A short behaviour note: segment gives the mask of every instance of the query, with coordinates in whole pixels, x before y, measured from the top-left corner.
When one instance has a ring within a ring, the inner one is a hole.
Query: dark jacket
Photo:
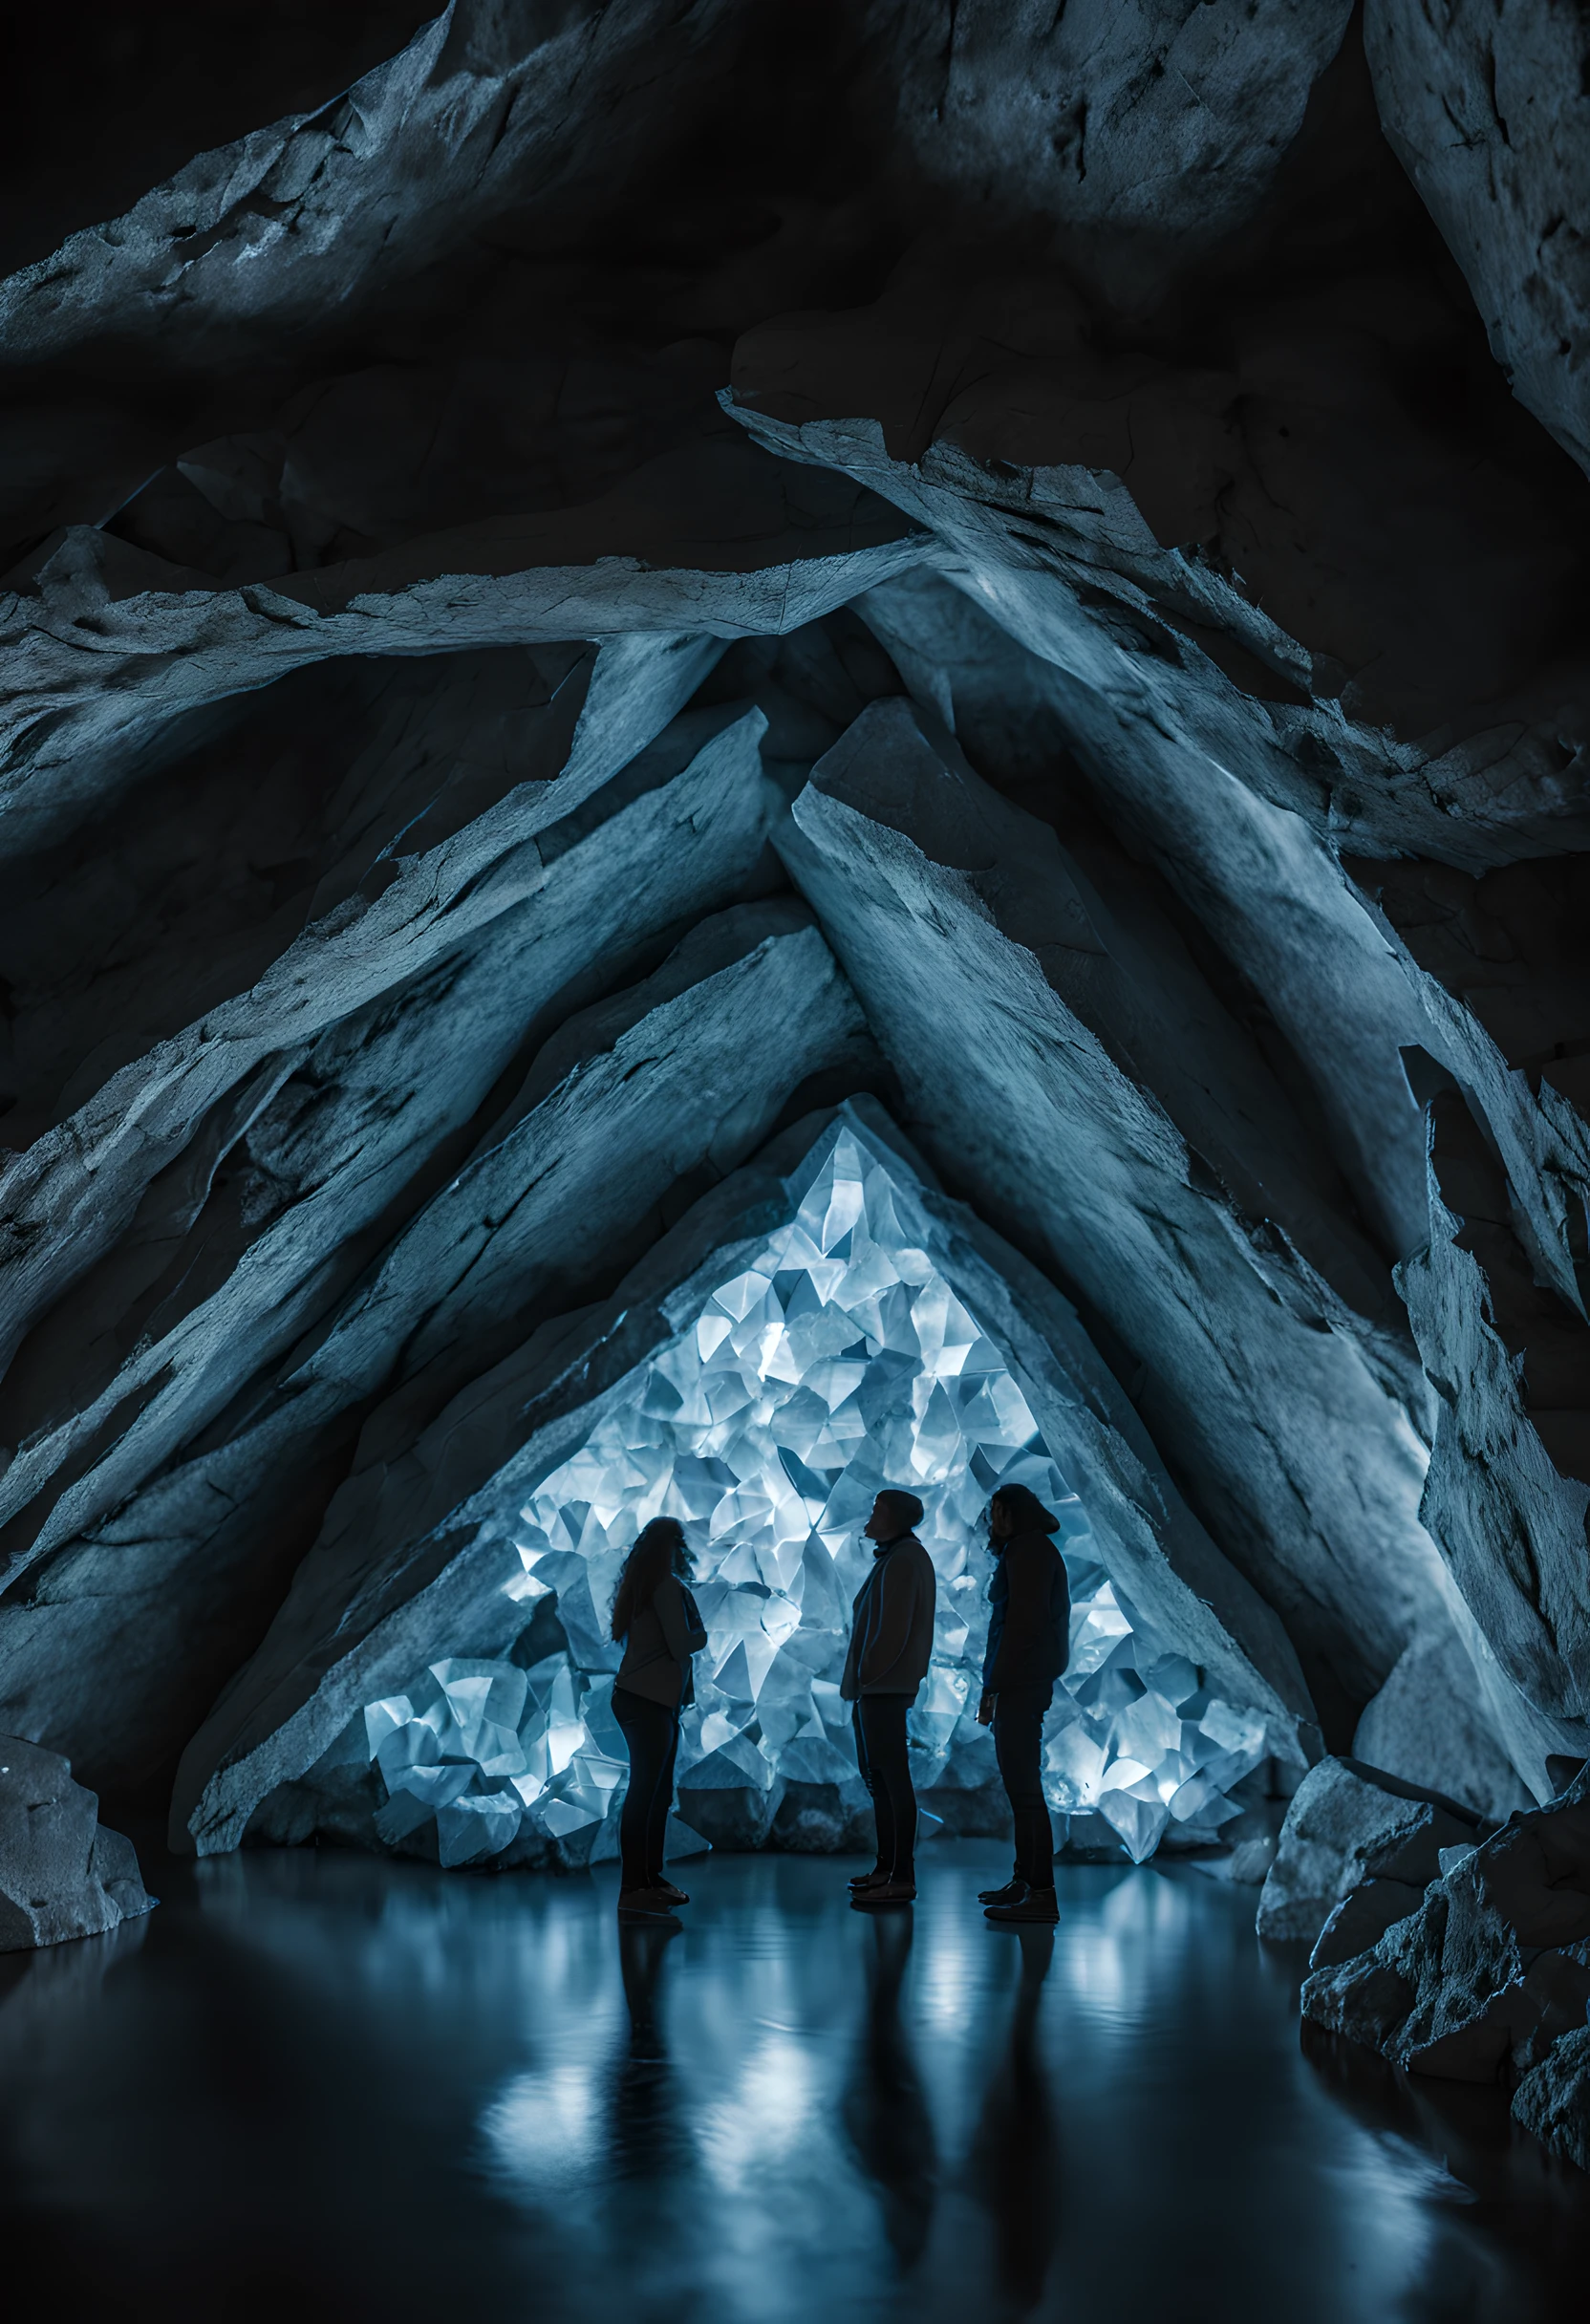
[[[996,1554],[996,1570],[988,1591],[991,1612],[982,1683],[986,1691],[1051,1685],[1065,1671],[1069,1650],[1069,1594],[1064,1563],[1051,1537],[1037,1531],[1013,1536]]]
[[[694,1598],[675,1575],[665,1576],[650,1603],[635,1613],[625,1638],[623,1659],[615,1683],[630,1692],[670,1707],[682,1707],[694,1701],[692,1656],[707,1644],[707,1635]]]
[[[907,1532],[876,1549],[873,1566],[853,1603],[851,1638],[841,1687],[842,1699],[852,1701],[863,1694],[903,1694],[913,1699],[928,1668],[933,1650],[936,1580],[930,1555],[913,1534]]]

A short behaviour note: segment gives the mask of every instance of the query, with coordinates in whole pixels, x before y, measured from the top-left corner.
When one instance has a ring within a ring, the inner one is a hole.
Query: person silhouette
[[[1041,2297],[1059,2237],[1058,2137],[1055,2113],[1038,2041],[1039,2005],[1056,1943],[1052,1926],[1027,1926],[1020,1927],[1021,1969],[1007,2040],[990,2077],[972,2150],[972,2183],[994,2221],[999,2286],[1019,2313],[1030,2311]]]
[[[625,1648],[611,1706],[630,1752],[630,1780],[620,1818],[621,1877],[617,1909],[620,1919],[666,1917],[690,1899],[664,1876],[663,1858],[668,1815],[672,1806],[681,1709],[694,1700],[693,1657],[706,1643],[706,1631],[686,1582],[694,1562],[681,1526],[674,1518],[655,1517],[642,1529],[621,1570],[613,1601],[611,1633]]]
[[[900,1992],[913,1934],[911,1916],[882,1916],[875,1920],[868,1969],[868,2007],[853,2069],[842,2104],[842,2117],[859,2162],[878,2189],[885,2235],[902,2271],[913,2266],[926,2247],[935,2211],[937,2171],[935,2141],[924,2090],[899,2016]]]
[[[931,1559],[912,1529],[925,1514],[921,1500],[910,1493],[887,1488],[879,1492],[863,1534],[874,1543],[874,1562],[853,1603],[851,1636],[841,1687],[842,1698],[851,1703],[858,1765],[873,1802],[877,1859],[871,1870],[850,1881],[852,1903],[867,1910],[902,1905],[914,1900],[915,1797],[909,1764],[908,1714],[930,1662],[934,1641],[935,1576]]]
[[[1069,1595],[1064,1564],[1052,1539],[1060,1521],[1022,1485],[1004,1485],[994,1494],[989,1514],[990,1543],[997,1564],[988,1591],[991,1613],[978,1721],[993,1727],[998,1764],[1014,1818],[1015,1860],[1012,1879],[999,1888],[978,1892],[990,1924],[1050,1923],[1058,1920],[1052,1828],[1042,1781],[1042,1732],[1056,1680],[1064,1673],[1069,1654]]]

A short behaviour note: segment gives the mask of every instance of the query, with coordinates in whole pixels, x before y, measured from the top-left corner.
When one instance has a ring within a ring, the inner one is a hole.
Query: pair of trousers
[[[1053,1683],[1003,1689],[996,1697],[993,1732],[999,1768],[1013,1814],[1015,1843],[1015,1877],[1035,1888],[1054,1887],[1052,1826],[1042,1785],[1042,1733],[1043,1718],[1052,1699]]]
[[[914,1879],[913,1860],[916,1830],[916,1803],[909,1766],[907,1717],[913,1696],[903,1693],[876,1693],[860,1696],[853,1706],[853,1725],[859,1769],[872,1799],[877,1838],[877,1867],[892,1880],[913,1883]]]
[[[678,1710],[615,1686],[612,1697],[613,1714],[624,1734],[630,1756],[630,1779],[620,1819],[621,1885],[625,1890],[650,1887],[662,1879],[667,1820],[673,1800],[675,1765],[679,1732]]]

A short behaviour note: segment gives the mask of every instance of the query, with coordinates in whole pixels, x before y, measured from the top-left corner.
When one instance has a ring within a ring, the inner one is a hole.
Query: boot
[[[1010,1903],[992,1904],[985,1908],[985,1919],[994,1925],[1008,1926],[1033,1924],[1053,1926],[1058,1923],[1058,1903],[1055,1889],[1025,1887],[1020,1899]]]
[[[872,1885],[858,1888],[851,1893],[852,1908],[869,1910],[905,1905],[914,1901],[916,1893],[913,1878],[901,1879],[891,1877]]]
[[[673,1921],[672,1904],[665,1895],[653,1888],[621,1889],[617,1902],[617,1913],[621,1919],[642,1921]]]
[[[1027,1893],[1027,1883],[1018,1876],[1014,1876],[1000,1887],[978,1892],[978,1901],[985,1905],[997,1904],[1003,1905],[1018,1902]]]
[[[689,1904],[690,1899],[687,1893],[665,1878],[658,1876],[653,1879],[650,1884],[653,1893],[665,1899],[671,1906]]]
[[[869,1872],[849,1877],[848,1884],[852,1893],[881,1884],[888,1880],[889,1875],[881,1866],[875,1865]]]

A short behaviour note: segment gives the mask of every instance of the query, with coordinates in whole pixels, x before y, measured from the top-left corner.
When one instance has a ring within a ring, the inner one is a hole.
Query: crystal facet
[[[613,1818],[628,1774],[610,1700],[617,1654],[606,1630],[622,1556],[645,1521],[663,1514],[683,1523],[696,1556],[695,1590],[709,1633],[682,1732],[678,1765],[684,1796],[741,1791],[767,1803],[790,1782],[827,1786],[862,1803],[848,1709],[838,1697],[849,1604],[870,1555],[859,1530],[882,1483],[913,1489],[927,1505],[921,1533],[941,1582],[935,1659],[910,1720],[918,1789],[966,1792],[997,1781],[987,1733],[975,1720],[986,1627],[984,1511],[999,1482],[1025,1483],[1057,1512],[1072,1588],[1071,1660],[1045,1726],[1044,1782],[1052,1807],[1144,1860],[1172,1825],[1182,1845],[1214,1840],[1236,1811],[1226,1795],[1266,1754],[1262,1720],[1203,1692],[1196,1667],[1148,1639],[1117,1598],[1081,1505],[1045,1449],[1021,1387],[926,1253],[931,1237],[880,1160],[842,1130],[796,1215],[609,1404],[584,1446],[546,1478],[518,1512],[519,1575],[507,1591],[527,1612],[552,1594],[569,1647],[524,1669],[509,1661],[442,1658],[362,1712],[363,1737],[389,1794],[376,1824],[387,1844],[407,1843],[432,1815],[442,1864],[483,1862],[526,1834],[562,1841]]]

